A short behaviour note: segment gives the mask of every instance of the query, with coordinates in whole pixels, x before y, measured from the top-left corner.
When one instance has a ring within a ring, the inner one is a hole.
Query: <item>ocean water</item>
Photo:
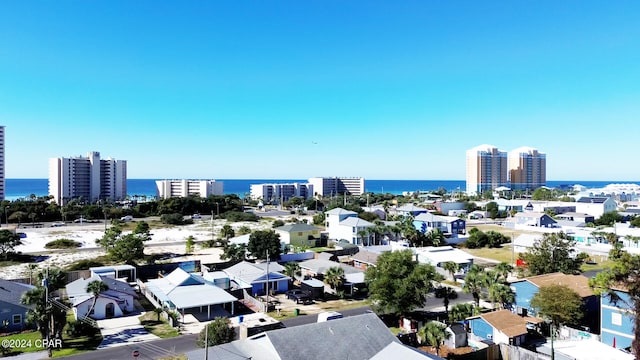
[[[406,191],[429,191],[443,188],[448,191],[460,190],[464,191],[466,187],[466,180],[365,180],[365,191],[375,193],[382,193],[401,194]],[[6,199],[11,200],[28,197],[32,194],[39,196],[48,196],[48,179],[6,179]],[[264,179],[218,179],[224,183],[224,194],[236,194],[242,197],[247,196],[250,191],[250,184],[273,183],[305,182],[308,180],[292,179],[282,180]],[[129,195],[152,196],[156,195],[155,179],[127,179],[127,189]],[[564,187],[579,184],[589,188],[600,188],[613,183],[631,183],[640,185],[639,181],[547,181],[547,187]]]

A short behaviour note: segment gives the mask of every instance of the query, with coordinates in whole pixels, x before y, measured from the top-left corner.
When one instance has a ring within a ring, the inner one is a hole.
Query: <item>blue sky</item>
[[[47,178],[49,157],[83,155],[95,149],[104,156],[128,160],[129,178],[304,178],[314,176],[362,176],[372,179],[465,179],[465,150],[485,142],[507,150],[529,145],[547,153],[549,180],[640,180],[636,159],[640,120],[640,2],[636,1],[348,1],[8,1],[0,4],[0,123],[6,126],[6,177],[11,178]]]

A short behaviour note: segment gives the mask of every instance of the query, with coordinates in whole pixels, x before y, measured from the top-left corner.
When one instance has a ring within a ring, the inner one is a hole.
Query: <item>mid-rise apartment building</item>
[[[250,195],[252,199],[261,200],[265,203],[279,204],[288,200],[293,197],[299,197],[305,199],[313,198],[314,192],[314,188],[312,184],[308,183],[268,183],[266,184],[252,184],[250,188]]]
[[[5,126],[0,126],[0,201],[5,199],[6,194],[5,173]]]
[[[317,177],[315,178],[311,178],[307,181],[313,185],[315,193],[320,196],[334,196],[339,194],[360,195],[364,194],[365,190],[365,179],[360,177]]]
[[[466,192],[470,195],[483,193],[485,191],[491,191],[502,186],[506,186],[508,182],[507,171],[507,152],[500,150],[495,146],[483,144],[466,151]]]
[[[104,199],[115,201],[124,199],[127,194],[127,165],[126,160],[117,160],[110,158],[102,160],[99,152],[89,152],[85,158],[81,156],[68,158],[50,158],[49,163],[49,193],[59,205],[63,205],[74,199],[83,199],[91,203]]]
[[[520,147],[509,152],[508,157],[509,179],[511,190],[533,190],[546,185],[546,154],[540,152],[536,149],[528,147]]]
[[[162,199],[176,197],[198,196],[204,198],[208,197],[211,195],[223,195],[223,182],[212,180],[202,180],[182,179],[180,180],[160,180],[156,181],[156,193],[158,197]]]

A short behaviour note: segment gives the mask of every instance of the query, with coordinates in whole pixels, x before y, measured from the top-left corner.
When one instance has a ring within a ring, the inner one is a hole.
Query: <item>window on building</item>
[[[302,236],[303,234],[303,232],[297,232],[298,237],[299,236]]]
[[[622,315],[618,313],[612,313],[611,322],[614,325],[621,326],[622,324]]]
[[[15,325],[21,324],[22,322],[22,315],[20,314],[14,314],[12,318],[12,323]]]

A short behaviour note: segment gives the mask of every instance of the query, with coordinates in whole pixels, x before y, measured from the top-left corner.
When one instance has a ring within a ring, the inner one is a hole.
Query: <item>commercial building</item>
[[[305,199],[312,198],[314,193],[314,186],[309,183],[268,183],[264,184],[252,184],[250,188],[250,195],[253,200],[261,200],[265,203],[277,204],[288,201],[291,197],[299,197]]]
[[[184,179],[180,180],[160,180],[156,181],[156,196],[162,199],[176,197],[198,196],[204,198],[206,198],[211,195],[223,195],[223,182],[212,180],[193,180]]]
[[[365,191],[365,182],[364,178],[356,177],[331,177],[327,178],[323,177],[317,177],[315,178],[311,178],[307,181],[312,184],[316,195],[321,196],[334,196],[339,194],[362,195]]]
[[[114,201],[125,199],[127,192],[127,164],[125,160],[117,160],[110,158],[101,161],[99,152],[89,152],[85,158],[81,156],[69,158],[50,158],[49,163],[49,195],[53,196],[55,202],[60,205],[64,205],[73,199],[83,199],[90,202],[95,202],[102,199],[108,199]]]
[[[0,126],[0,200],[4,200],[6,195],[5,176],[5,126]]]
[[[483,144],[466,151],[466,191],[468,195],[480,194],[486,191],[491,191],[499,187],[506,186],[508,182],[507,169],[507,152],[500,150],[495,146]]]
[[[528,147],[520,147],[509,152],[508,157],[508,166],[510,186],[512,190],[533,190],[546,185],[546,154],[540,152],[536,149]]]

